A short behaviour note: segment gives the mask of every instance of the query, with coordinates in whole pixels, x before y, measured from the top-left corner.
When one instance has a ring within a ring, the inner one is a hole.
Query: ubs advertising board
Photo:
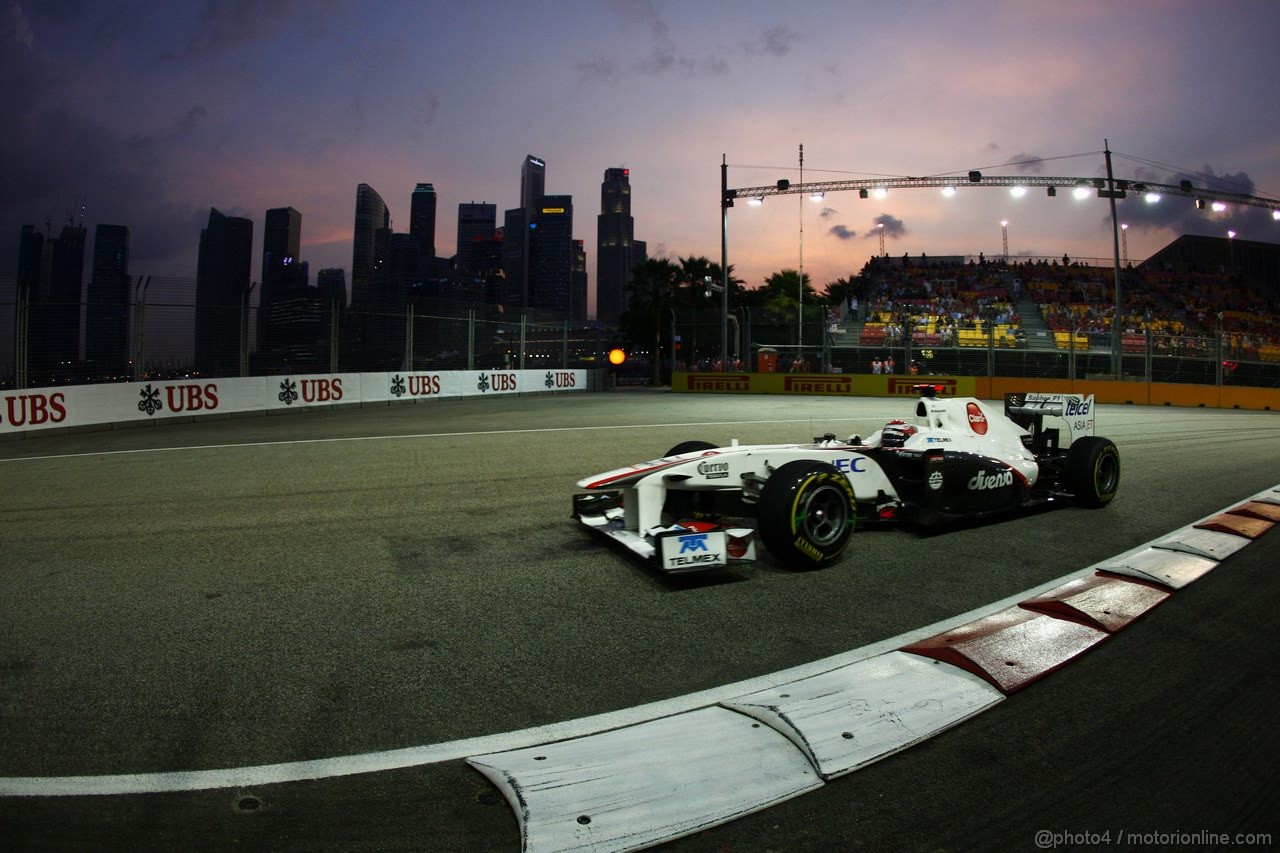
[[[672,376],[672,391],[692,392],[889,397],[919,397],[916,386],[927,384],[936,386],[940,397],[973,397],[976,393],[974,377],[825,374],[731,373],[677,373]]]
[[[265,412],[321,406],[361,404],[452,397],[579,391],[587,390],[586,370],[476,370],[460,371],[331,374],[211,379],[165,380],[9,391],[0,395],[0,434],[18,432],[197,416],[261,411]]]

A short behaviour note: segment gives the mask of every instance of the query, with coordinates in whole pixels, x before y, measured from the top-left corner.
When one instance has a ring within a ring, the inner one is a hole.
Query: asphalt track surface
[[[0,777],[70,777],[236,768],[376,753],[545,726],[709,690],[882,641],[1021,592],[1130,549],[1280,483],[1280,413],[1100,406],[1098,432],[1117,441],[1124,465],[1120,497],[1103,511],[1067,509],[925,535],[902,530],[860,532],[842,563],[818,572],[790,572],[766,561],[706,577],[671,580],[633,563],[569,521],[569,500],[579,477],[659,455],[684,439],[761,443],[868,432],[911,409],[911,401],[719,396],[634,391],[550,397],[474,399],[39,437],[0,443]],[[1149,833],[1254,833],[1280,840],[1280,673],[1280,533],[1272,532],[1080,659],[959,727],[787,803],[662,847],[678,851],[899,850],[1036,850],[1039,830],[1065,834],[1058,849],[1159,849]],[[505,802],[479,773],[457,758],[418,766],[293,782],[161,793],[0,797],[0,850],[519,850],[517,821]]]

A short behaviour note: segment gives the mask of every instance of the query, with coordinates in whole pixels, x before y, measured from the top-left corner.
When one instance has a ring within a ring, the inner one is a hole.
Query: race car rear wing
[[[1005,415],[1019,425],[1032,431],[1031,441],[1033,445],[1068,446],[1078,438],[1095,435],[1094,406],[1094,395],[1024,392],[1006,394],[1004,400]],[[1054,419],[1049,427],[1044,426],[1046,416]],[[1064,430],[1067,439],[1064,444],[1061,439]]]

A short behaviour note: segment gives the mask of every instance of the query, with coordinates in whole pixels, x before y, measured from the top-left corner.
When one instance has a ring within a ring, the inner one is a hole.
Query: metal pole
[[[415,303],[411,297],[406,306],[406,315],[404,369],[406,371],[413,372],[413,344]]]
[[[1216,356],[1215,379],[1215,384],[1221,388],[1224,378],[1223,362],[1224,360],[1224,352],[1223,317],[1221,312],[1218,313],[1215,333],[1217,358]]]
[[[243,292],[240,331],[240,353],[239,376],[243,378],[248,376],[248,364],[249,360],[248,353],[248,317],[251,292],[258,283],[254,282]]]
[[[721,351],[722,359],[727,352],[728,344],[728,311],[729,269],[727,253],[728,208],[731,202],[728,197],[727,174],[727,160],[722,153],[721,178],[722,241],[722,257],[721,261],[722,273]]]
[[[22,390],[28,386],[28,344],[29,322],[29,277],[27,281],[19,281],[17,288],[17,300],[15,322],[15,387]]]
[[[988,354],[987,377],[994,377],[995,373],[995,325],[990,317],[986,321],[988,327],[987,331],[988,339]]]
[[[144,360],[144,338],[145,300],[151,277],[147,275],[144,279],[140,277],[135,289],[134,349],[134,381],[142,381],[145,375]]]
[[[1073,381],[1076,377],[1076,339],[1079,329],[1072,328],[1069,332],[1070,337],[1069,342],[1069,351],[1068,378]]]
[[[1107,176],[1108,193],[1113,234],[1115,305],[1115,315],[1113,325],[1113,377],[1118,380],[1122,373],[1122,337],[1123,333],[1121,287],[1121,268],[1119,226],[1116,213],[1115,190],[1109,141],[1104,139],[1104,151]]]
[[[671,358],[672,364],[671,373],[675,374],[676,360],[677,341],[676,328],[676,316],[674,308],[668,307],[671,317]]]
[[[803,360],[803,230],[804,195],[802,192],[799,196],[799,260],[798,283],[798,328],[797,343],[800,347],[799,352],[802,362]],[[803,144],[799,144],[799,170],[800,185],[803,186]]]
[[[525,369],[526,353],[527,312],[522,312],[521,316],[520,327],[519,368]]]
[[[569,349],[569,320],[566,318],[563,322],[562,355],[562,369],[568,370],[569,366],[569,357],[568,353]]]
[[[331,300],[330,306],[331,312],[330,337],[329,344],[330,348],[329,367],[330,373],[338,373],[339,327],[339,300],[335,295]]]
[[[475,360],[474,356],[475,348],[475,309],[471,308],[468,312],[468,333],[467,356],[467,367],[468,371],[474,370],[475,366]]]

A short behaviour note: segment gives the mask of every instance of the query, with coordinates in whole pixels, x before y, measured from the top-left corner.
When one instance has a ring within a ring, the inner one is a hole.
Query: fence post
[[[914,330],[916,326],[914,315],[909,315],[908,323],[904,331],[904,353],[903,372],[909,374],[914,346]]]
[[[987,376],[990,378],[995,376],[995,324],[992,322],[988,322],[988,353]]]
[[[406,316],[405,338],[404,371],[413,372],[413,348],[415,301],[415,298],[410,298],[406,305]]]
[[[1223,385],[1224,376],[1223,365],[1224,355],[1223,340],[1223,336],[1220,329],[1215,333],[1217,355],[1215,371],[1216,385],[1220,387]]]
[[[525,369],[526,351],[526,340],[528,311],[522,311],[520,323],[520,334],[519,357],[518,363],[520,369]]]
[[[249,348],[248,323],[248,317],[251,291],[255,288],[257,283],[253,282],[243,292],[241,305],[240,328],[239,376],[243,378],[248,376]]]
[[[331,315],[329,348],[330,352],[329,363],[329,373],[338,373],[339,325],[339,302],[336,295],[331,298],[330,309]]]
[[[1068,380],[1076,380],[1076,338],[1079,330],[1072,327],[1069,331],[1069,351],[1068,374]]]
[[[145,300],[152,276],[139,277],[135,290],[134,343],[134,381],[142,381],[145,375],[144,356]]]
[[[468,320],[467,369],[470,371],[475,369],[475,309],[471,307],[468,311]]]
[[[1144,329],[1144,348],[1145,362],[1144,367],[1145,381],[1151,384],[1153,373],[1153,361],[1152,354],[1153,345],[1152,334],[1149,329]]]
[[[29,286],[24,286],[24,281],[19,280],[17,284],[17,292],[15,324],[15,388],[22,389],[28,387],[28,345],[29,323]]]

